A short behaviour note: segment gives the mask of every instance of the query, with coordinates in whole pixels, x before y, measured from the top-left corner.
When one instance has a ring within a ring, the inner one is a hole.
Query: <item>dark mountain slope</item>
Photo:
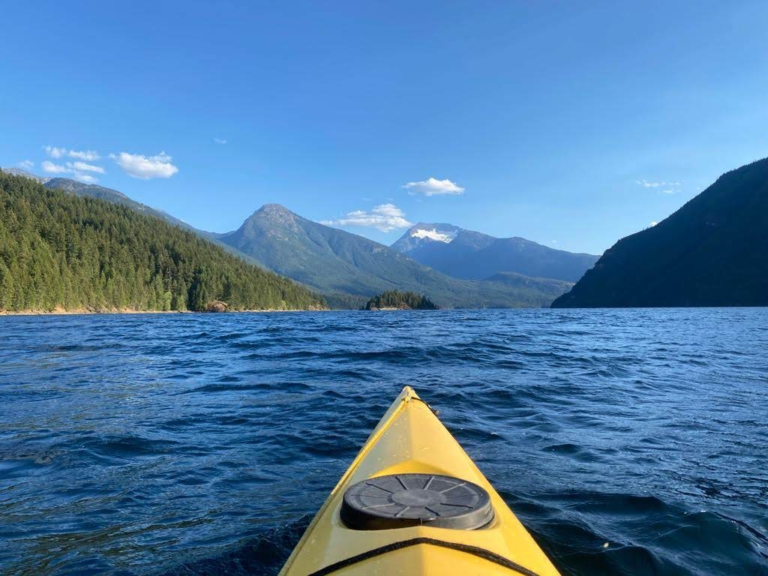
[[[553,249],[519,237],[507,238],[497,238],[477,232],[467,230],[448,224],[418,223],[391,246],[396,250],[421,263],[454,277],[469,279],[482,279],[501,272],[512,272],[534,277],[544,277],[574,282],[579,279],[597,260],[597,256],[573,253]]]
[[[568,288],[564,285],[555,287],[548,283],[537,283],[535,279],[529,286],[510,286],[494,282],[468,281],[451,278],[423,266],[385,246],[359,236],[307,220],[278,205],[266,205],[253,214],[237,231],[219,236],[220,240],[251,256],[268,268],[331,296],[329,301],[349,305],[382,292],[395,289],[426,294],[441,307],[510,307],[546,305]]]
[[[31,179],[0,173],[0,310],[10,311],[93,310],[203,310],[214,300],[223,300],[233,309],[304,309],[321,305],[317,297],[289,280],[246,263],[207,241],[155,217],[141,214],[126,206],[88,197],[80,197],[55,189],[48,189]]]
[[[743,167],[721,176],[715,183],[656,226],[622,239],[613,246],[569,293],[556,300],[552,307],[649,307],[692,306],[768,306],[768,158]]]

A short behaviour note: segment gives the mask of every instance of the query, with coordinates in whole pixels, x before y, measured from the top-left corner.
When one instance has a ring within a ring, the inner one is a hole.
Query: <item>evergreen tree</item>
[[[403,292],[396,290],[391,290],[383,293],[369,300],[363,308],[368,310],[380,308],[414,309],[431,310],[439,309],[436,305],[428,299],[426,295],[422,295],[412,292]]]
[[[252,310],[276,308],[303,309],[325,306],[319,297],[285,278],[258,268],[226,252],[219,247],[160,219],[135,212],[127,207],[92,198],[73,196],[58,190],[50,190],[31,180],[0,173],[0,309],[9,311],[69,309],[116,310],[127,308],[137,310],[205,310],[210,301],[223,300],[230,310]]]

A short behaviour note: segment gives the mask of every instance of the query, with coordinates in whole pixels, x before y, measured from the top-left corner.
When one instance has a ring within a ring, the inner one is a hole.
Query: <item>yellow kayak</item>
[[[501,575],[550,576],[560,574],[517,518],[429,407],[407,386],[388,410],[309,526],[281,571],[284,576],[363,575]]]

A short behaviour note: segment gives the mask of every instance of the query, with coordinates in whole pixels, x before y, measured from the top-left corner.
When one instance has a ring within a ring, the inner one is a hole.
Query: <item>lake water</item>
[[[265,314],[0,317],[0,572],[7,574],[274,574],[369,433],[404,385],[411,385],[428,401],[564,574],[768,574],[768,309],[672,309],[597,311],[565,310],[287,313]]]

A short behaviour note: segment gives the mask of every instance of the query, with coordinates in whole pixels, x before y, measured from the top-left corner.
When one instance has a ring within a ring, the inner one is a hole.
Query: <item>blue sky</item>
[[[0,166],[32,162],[34,172],[63,171],[65,176],[89,177],[206,230],[231,231],[263,203],[278,202],[312,220],[327,221],[388,244],[401,235],[407,222],[447,222],[499,236],[521,236],[563,249],[600,253],[619,239],[666,217],[724,172],[768,155],[768,9],[766,1],[564,2],[529,1],[441,2],[17,2],[4,5],[0,63]]]

